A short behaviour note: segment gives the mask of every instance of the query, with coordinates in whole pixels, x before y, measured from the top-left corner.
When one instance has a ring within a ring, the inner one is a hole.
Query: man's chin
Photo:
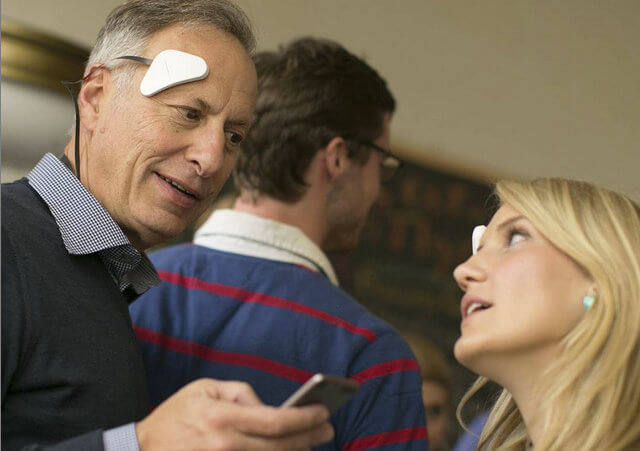
[[[348,234],[343,234],[331,236],[328,237],[323,244],[322,248],[324,252],[329,253],[337,254],[350,252],[356,249],[359,243],[361,234],[359,229],[359,231]]]
[[[180,236],[187,228],[190,223],[185,223],[181,221],[169,222],[171,223],[160,224],[156,222],[139,228],[133,239],[128,236],[133,245],[140,250],[145,250],[164,244],[168,244],[177,241],[176,238]],[[134,242],[140,243],[137,246]]]

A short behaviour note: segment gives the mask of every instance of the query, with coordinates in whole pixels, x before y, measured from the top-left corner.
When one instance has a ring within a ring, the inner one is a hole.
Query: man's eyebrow
[[[243,127],[248,127],[252,125],[255,119],[255,115],[252,114],[250,119],[232,119],[227,121],[226,124],[234,126]],[[211,111],[211,106],[208,102],[203,99],[198,97],[193,100],[197,105],[200,110],[204,112]]]
[[[243,128],[245,127],[249,127],[253,122],[253,117],[251,120],[239,119],[231,119],[226,122],[227,125],[235,126]]]
[[[209,111],[211,108],[210,104],[204,100],[200,98],[196,98],[194,101],[202,111]]]

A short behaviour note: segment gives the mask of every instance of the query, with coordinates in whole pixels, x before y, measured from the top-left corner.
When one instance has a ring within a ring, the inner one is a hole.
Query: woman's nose
[[[486,280],[486,270],[479,265],[478,254],[475,254],[454,269],[453,276],[460,287],[463,291],[467,291],[468,285],[473,282],[480,282]]]

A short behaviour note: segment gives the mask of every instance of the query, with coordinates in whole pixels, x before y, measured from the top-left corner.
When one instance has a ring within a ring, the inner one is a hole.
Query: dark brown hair
[[[256,121],[245,140],[234,173],[234,180],[238,189],[272,197],[285,202],[295,202],[304,194],[306,187],[304,177],[314,154],[336,136],[348,137],[361,140],[374,140],[382,134],[385,115],[395,111],[395,101],[385,82],[373,68],[335,42],[321,39],[301,38],[274,52],[260,52],[254,58],[258,75],[258,96],[256,106]],[[349,145],[349,156],[363,164],[368,158],[371,150],[363,146]]]

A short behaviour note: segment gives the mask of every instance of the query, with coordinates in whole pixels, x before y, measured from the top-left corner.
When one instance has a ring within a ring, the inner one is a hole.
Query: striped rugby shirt
[[[195,243],[166,248],[150,255],[164,283],[149,291],[132,304],[130,310],[147,369],[151,400],[156,406],[186,383],[201,377],[247,381],[267,405],[278,405],[315,373],[320,372],[349,377],[363,383],[355,397],[330,418],[336,432],[334,441],[317,449],[351,451],[369,449],[398,450],[423,450],[427,448],[425,423],[418,366],[409,348],[392,327],[373,315],[337,286],[338,282],[330,263],[322,251],[297,228],[232,210],[218,210],[196,234]]]

